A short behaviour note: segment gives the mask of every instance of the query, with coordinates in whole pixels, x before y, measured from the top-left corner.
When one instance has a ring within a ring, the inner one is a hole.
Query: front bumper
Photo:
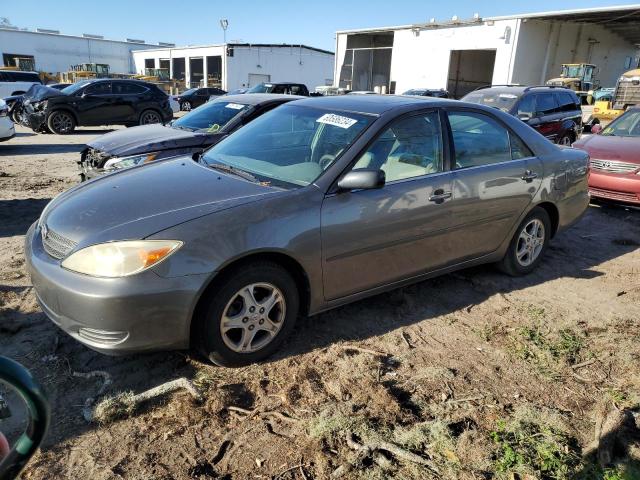
[[[640,205],[640,175],[634,173],[620,174],[602,173],[596,170],[592,169],[589,175],[589,192],[592,197],[633,204]]]
[[[32,129],[33,131],[38,132],[42,131],[46,126],[46,112],[44,109],[42,110],[35,111],[31,103],[25,103],[23,106],[23,117],[24,125]]]
[[[197,299],[209,276],[205,274],[169,278],[161,277],[150,270],[129,277],[119,278],[96,278],[68,271],[60,266],[60,261],[48,255],[43,249],[40,231],[34,222],[26,235],[25,258],[37,299],[46,315],[59,327],[78,341],[97,351],[111,355],[146,351],[188,348],[189,344],[192,312]]]
[[[0,141],[5,141],[9,140],[15,136],[15,128],[13,122],[7,117],[0,117]]]

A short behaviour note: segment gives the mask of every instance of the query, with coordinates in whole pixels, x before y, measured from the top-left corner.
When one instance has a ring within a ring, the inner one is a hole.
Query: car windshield
[[[348,112],[331,111],[293,105],[284,105],[264,114],[207,151],[203,158],[204,163],[210,166],[221,165],[228,166],[250,173],[259,180],[285,186],[306,186],[313,182],[346,151],[358,136],[374,121],[375,117],[367,115]]]
[[[246,92],[249,93],[270,93],[273,89],[274,85],[269,83],[262,83],[253,87]]]
[[[207,103],[172,123],[172,128],[187,129],[193,131],[203,131],[213,133],[220,131],[225,126],[233,119],[247,111],[251,107],[243,104],[231,102],[216,101]]]
[[[412,89],[403,93],[403,95],[416,95],[421,96],[425,94],[426,92],[426,90],[422,89]]]
[[[69,95],[73,95],[75,93],[90,82],[89,80],[83,80],[85,81],[80,81],[66,87],[61,90],[60,91],[65,94]]]
[[[460,100],[483,105],[484,105],[496,108],[506,112],[510,111],[518,99],[518,96],[512,93],[496,91],[476,91],[468,94]]]
[[[640,137],[640,110],[636,110],[625,113],[602,130],[601,135],[606,136],[636,137]]]

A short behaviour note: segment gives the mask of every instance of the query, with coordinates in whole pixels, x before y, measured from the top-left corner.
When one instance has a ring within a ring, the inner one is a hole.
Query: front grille
[[[624,162],[614,160],[610,160],[590,159],[590,167],[593,169],[599,170],[610,173],[630,173],[640,169],[640,164],[636,163],[632,163]]]
[[[589,191],[592,196],[625,202],[639,203],[640,201],[639,196],[633,193],[622,192],[590,187]]]
[[[50,230],[46,230],[46,234],[42,240],[44,249],[50,256],[57,259],[61,259],[65,257],[76,247],[77,243],[69,239]]]

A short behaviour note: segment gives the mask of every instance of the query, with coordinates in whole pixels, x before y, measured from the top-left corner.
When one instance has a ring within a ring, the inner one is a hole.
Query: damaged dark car
[[[37,132],[50,132],[58,134],[69,134],[78,126],[121,125],[130,126],[169,122],[174,116],[169,103],[169,97],[156,86],[150,83],[136,80],[102,79],[80,81],[61,90],[42,86],[35,86],[22,102],[23,111],[22,123]]]
[[[90,142],[82,153],[79,163],[81,180],[85,181],[101,174],[179,155],[192,155],[202,152],[239,128],[263,114],[280,105],[303,97],[272,94],[242,94],[222,96],[194,110],[168,125],[147,125],[108,133]]]

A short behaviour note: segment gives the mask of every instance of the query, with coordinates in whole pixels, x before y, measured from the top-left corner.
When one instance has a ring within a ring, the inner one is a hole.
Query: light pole
[[[226,45],[226,32],[229,23],[227,19],[221,19],[220,21],[220,25],[223,30],[224,42]]]

